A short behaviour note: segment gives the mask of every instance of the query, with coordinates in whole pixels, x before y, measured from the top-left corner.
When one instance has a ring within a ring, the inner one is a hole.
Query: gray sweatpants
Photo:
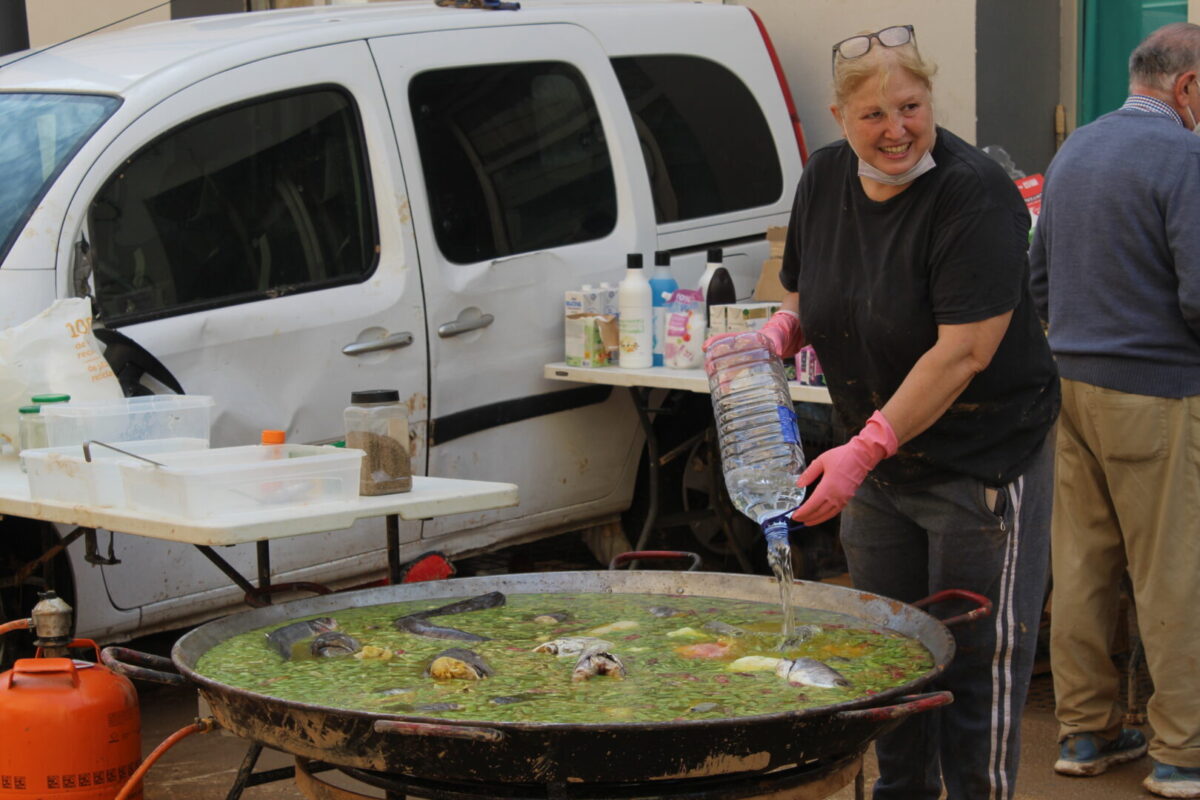
[[[874,800],[937,800],[944,782],[948,800],[1009,800],[1013,795],[1019,757],[1020,719],[1033,666],[1039,621],[1047,587],[1053,467],[1053,439],[1048,439],[1024,475],[1005,487],[989,491],[979,480],[963,478],[919,489],[883,487],[868,479],[842,513],[841,535],[854,587],[910,603],[945,589],[963,589],[987,596],[994,604],[992,616],[952,628],[957,648],[954,660],[932,688],[952,690],[955,702],[941,709],[913,717],[875,742],[881,776],[874,788]],[[928,611],[942,619],[963,608],[933,606]]]

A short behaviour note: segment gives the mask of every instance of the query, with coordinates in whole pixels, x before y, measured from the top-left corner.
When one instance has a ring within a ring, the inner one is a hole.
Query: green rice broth
[[[554,723],[650,722],[758,715],[841,703],[909,682],[933,668],[933,657],[919,641],[889,630],[867,628],[863,620],[851,616],[796,608],[797,627],[812,626],[808,640],[780,651],[781,610],[778,604],[703,597],[591,593],[587,594],[512,594],[504,606],[432,618],[428,622],[491,638],[483,642],[436,640],[396,630],[393,620],[451,602],[426,600],[347,609],[330,613],[340,630],[364,646],[357,655],[320,658],[308,656],[303,643],[293,648],[296,658],[286,660],[268,644],[266,635],[284,624],[280,623],[233,636],[199,657],[197,673],[230,686],[284,700],[348,710],[461,720]],[[539,645],[565,637],[599,637],[612,645],[602,649],[620,658],[626,676],[600,675],[572,681],[577,657],[533,651]],[[488,663],[495,674],[479,680],[433,679],[426,671],[434,657],[450,648],[470,649]],[[793,684],[769,667],[771,660],[803,658],[819,660],[843,675],[850,686],[827,688]]]

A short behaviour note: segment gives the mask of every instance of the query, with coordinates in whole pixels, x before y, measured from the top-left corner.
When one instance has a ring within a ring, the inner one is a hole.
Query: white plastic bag
[[[60,299],[41,313],[21,324],[0,332],[0,451],[18,448],[18,407],[30,404],[30,397],[37,394],[53,393],[70,394],[72,401],[115,400],[123,396],[119,382],[107,364],[92,333],[92,314],[89,300],[82,298]]]

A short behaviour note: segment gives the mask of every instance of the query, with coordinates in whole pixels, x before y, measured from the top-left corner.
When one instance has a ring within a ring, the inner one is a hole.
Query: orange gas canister
[[[0,674],[0,799],[33,798],[72,800],[112,800],[141,762],[141,728],[136,692],[131,682],[100,664],[66,658],[44,658],[19,659],[10,671]],[[70,647],[90,646],[99,650],[91,640],[74,640]],[[142,794],[140,785],[130,798],[140,800]]]

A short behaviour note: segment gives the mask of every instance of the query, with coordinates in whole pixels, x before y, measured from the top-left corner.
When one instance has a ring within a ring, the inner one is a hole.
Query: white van
[[[574,388],[542,379],[542,364],[562,359],[563,291],[622,277],[626,253],[669,250],[681,285],[697,280],[707,247],[722,246],[740,295],[749,296],[767,250],[766,227],[785,224],[801,166],[802,134],[765,30],[747,8],[686,2],[524,2],[520,11],[460,10],[425,1],[210,16],[88,36],[44,51],[9,55],[0,67],[0,326],[16,325],[62,296],[91,295],[99,333],[124,383],[215,397],[214,446],[255,443],[262,428],[286,429],[289,441],[325,444],[342,438],[342,412],[353,389],[398,388],[411,410],[413,467],[419,474],[510,482],[520,486],[519,507],[401,525],[404,557],[435,549],[458,555],[611,521],[630,505],[644,445],[628,394],[600,386]],[[49,577],[78,609],[78,634],[110,641],[214,617],[240,604],[242,594],[193,547],[115,534],[116,565],[90,565],[76,542]],[[348,530],[275,542],[271,557],[277,579],[345,585],[379,576],[385,568],[383,521],[375,519]],[[10,575],[66,532],[33,520],[0,520],[0,619],[25,612],[39,582],[13,587]],[[254,546],[237,546],[221,554],[244,574],[253,575]]]

